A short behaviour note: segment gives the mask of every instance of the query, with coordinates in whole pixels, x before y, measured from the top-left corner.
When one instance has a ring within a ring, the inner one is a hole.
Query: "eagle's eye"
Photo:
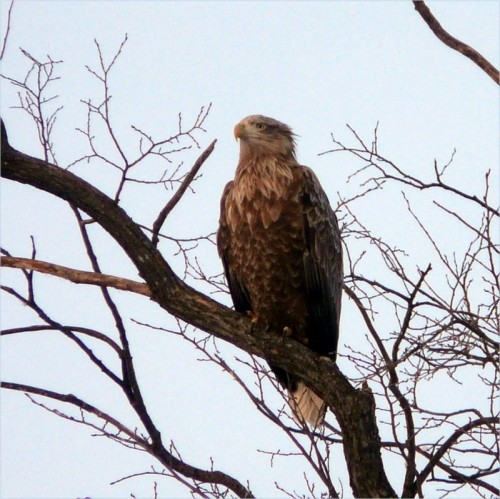
[[[255,126],[258,130],[261,130],[265,129],[265,125],[262,123],[256,123]]]

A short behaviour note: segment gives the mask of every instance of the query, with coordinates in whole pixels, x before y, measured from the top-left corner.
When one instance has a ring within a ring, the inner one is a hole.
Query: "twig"
[[[8,10],[7,19],[6,30],[5,35],[3,41],[2,48],[0,54],[0,60],[2,60],[3,59],[7,44],[8,37],[10,30],[11,19],[11,15],[14,3],[14,0],[12,0]]]

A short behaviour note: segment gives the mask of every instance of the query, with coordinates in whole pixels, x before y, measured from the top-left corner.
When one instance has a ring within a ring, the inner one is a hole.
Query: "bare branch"
[[[483,70],[491,78],[498,84],[500,84],[500,80],[499,71],[492,64],[473,48],[452,36],[445,30],[434,16],[423,0],[414,0],[413,3],[415,8],[433,32],[443,43],[467,57]]]
[[[471,201],[496,216],[500,216],[500,211],[496,208],[488,204],[487,200],[481,198],[474,194],[470,194],[456,187],[445,182],[442,177],[443,170],[440,172],[435,161],[433,167],[434,181],[426,181],[407,172],[392,161],[378,154],[375,141],[369,149],[351,126],[346,125],[361,147],[355,146],[347,146],[341,142],[332,135],[331,138],[336,148],[322,152],[320,155],[341,152],[346,152],[356,157],[365,163],[364,167],[357,170],[350,178],[351,179],[360,174],[373,168],[377,174],[372,176],[361,185],[365,186],[374,184],[375,188],[369,189],[365,194],[381,188],[388,181],[394,181],[419,190],[441,189],[452,193],[460,198]],[[377,133],[375,129],[375,138]]]
[[[1,260],[3,266],[5,267],[36,271],[65,279],[78,284],[85,284],[110,287],[124,291],[128,291],[150,297],[151,293],[147,285],[127,279],[110,275],[78,270],[47,262],[36,260],[6,256],[3,256]]]
[[[161,211],[158,216],[153,225],[152,238],[152,243],[156,246],[158,242],[158,235],[162,226],[169,214],[180,200],[187,189],[195,177],[200,168],[212,152],[216,144],[216,140],[214,140],[197,159],[193,166],[184,179],[182,183],[176,192]]]
[[[459,438],[467,434],[472,429],[482,425],[491,426],[498,425],[498,418],[494,417],[484,417],[486,418],[481,418],[471,421],[459,428],[440,446],[438,451],[433,455],[422,472],[420,474],[419,479],[419,483],[422,484],[430,473],[431,473],[434,467]],[[496,493],[500,492],[497,488]]]
[[[203,470],[190,465],[175,456],[164,448],[160,441],[153,439],[149,441],[130,430],[117,420],[105,412],[71,394],[63,394],[40,388],[27,385],[2,381],[1,388],[8,389],[38,395],[72,405],[86,412],[94,415],[117,428],[119,432],[124,433],[129,439],[131,444],[138,446],[158,459],[170,469],[196,481],[219,484],[233,491],[238,497],[247,498],[253,497],[250,491],[236,480],[222,472],[210,470]],[[59,413],[62,417],[86,424],[83,418],[79,420]],[[107,435],[112,435],[107,429]],[[114,439],[119,439],[115,434]]]
[[[2,49],[1,47],[0,56],[0,62],[3,58],[5,53],[6,48],[11,25],[11,16],[14,3],[14,0],[11,0],[7,15],[6,28],[5,34],[3,38]]]
[[[56,66],[63,61],[54,61],[49,55],[46,62],[42,62],[29,53],[25,50],[21,48],[22,53],[33,65],[22,81],[14,78],[3,75],[1,77],[22,90],[18,93],[19,101],[19,105],[15,107],[24,111],[28,114],[36,125],[40,143],[43,148],[45,161],[50,159],[57,166],[57,162],[51,136],[59,112],[63,106],[57,107],[47,118],[45,114],[46,105],[58,98],[58,95],[46,96],[49,85],[60,78],[55,75]]]
[[[116,419],[105,412],[75,396],[71,394],[63,394],[37,387],[5,381],[1,381],[1,387],[3,388],[45,397],[74,406],[101,419],[107,423],[112,425],[120,432],[126,435],[138,445],[146,450],[149,446],[148,442],[137,434],[128,428]]]
[[[111,346],[115,352],[119,355],[122,353],[120,347],[110,338],[98,331],[80,326],[66,326],[67,329],[76,333],[80,333],[99,340]],[[35,325],[29,326],[6,329],[1,332],[2,336],[38,331],[57,331],[57,328],[52,325]]]

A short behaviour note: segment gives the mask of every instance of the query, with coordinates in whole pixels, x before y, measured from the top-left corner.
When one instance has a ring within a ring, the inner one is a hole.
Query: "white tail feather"
[[[289,402],[296,418],[301,422],[306,422],[314,428],[323,423],[326,410],[326,406],[324,402],[315,392],[310,389],[303,383],[299,381],[297,389],[294,393],[289,392]]]

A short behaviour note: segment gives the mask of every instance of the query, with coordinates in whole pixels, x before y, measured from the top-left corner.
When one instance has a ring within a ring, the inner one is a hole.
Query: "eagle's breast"
[[[296,338],[305,342],[305,331],[307,319],[303,257],[305,246],[304,225],[301,196],[301,169],[297,166],[270,161],[257,167],[246,168],[237,172],[232,188],[226,199],[226,216],[231,243],[228,253],[229,262],[233,271],[248,291],[253,311],[264,322],[278,329],[288,327]]]
[[[272,222],[276,222],[282,214],[283,210],[291,209],[299,203],[299,197],[297,175],[289,165],[270,159],[266,161],[259,161],[249,162],[245,167],[238,171],[232,188],[226,201],[226,207],[227,221],[233,233],[241,223],[246,223],[249,229],[262,225],[267,230]]]

